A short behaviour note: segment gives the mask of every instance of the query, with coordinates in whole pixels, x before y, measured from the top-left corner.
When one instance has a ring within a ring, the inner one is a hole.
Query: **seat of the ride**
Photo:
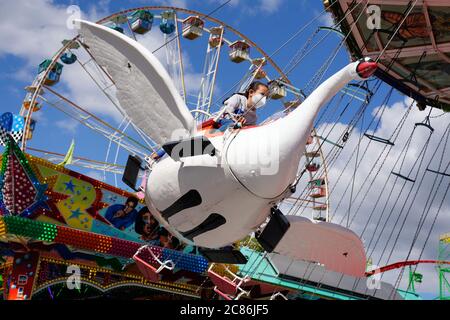
[[[232,296],[231,298],[228,294],[226,294],[218,289],[216,286],[214,289],[214,293],[215,292],[220,295],[220,296],[226,300],[230,301],[232,300]]]
[[[230,279],[224,276],[222,276],[218,274],[211,270],[208,270],[208,275],[211,280],[223,294],[234,295],[238,292],[237,284]]]
[[[145,261],[139,257],[134,255],[133,259],[138,267],[143,276],[148,280],[152,282],[159,282],[161,278],[160,274],[158,273],[157,272],[157,268],[150,264]]]
[[[234,281],[229,278],[221,275],[215,272],[214,272],[211,267],[208,271],[208,276],[215,286],[214,291],[227,300],[231,300],[233,299],[238,300],[243,294],[247,295],[250,293],[242,288],[242,285],[248,284],[252,280],[248,277],[241,278],[235,275],[229,271],[234,277]]]
[[[143,247],[139,249],[133,257],[133,259],[141,272],[145,278],[152,282],[159,282],[161,279],[160,272],[164,269],[168,269],[172,270],[174,266],[172,262],[165,261],[163,262],[159,259],[162,259],[162,252],[163,248],[160,247]],[[143,248],[145,248],[148,250],[143,250]]]

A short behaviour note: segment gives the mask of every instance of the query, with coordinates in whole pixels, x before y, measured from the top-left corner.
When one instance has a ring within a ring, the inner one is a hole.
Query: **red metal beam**
[[[406,261],[398,262],[373,270],[367,272],[364,274],[368,277],[371,276],[375,274],[381,273],[395,269],[401,268],[407,266],[415,265],[420,264],[450,264],[450,261],[429,260],[414,260],[410,261]]]

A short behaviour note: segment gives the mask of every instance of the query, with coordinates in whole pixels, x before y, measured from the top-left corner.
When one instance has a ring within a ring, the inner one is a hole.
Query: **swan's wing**
[[[168,73],[155,56],[139,43],[112,29],[101,25],[81,20],[79,33],[84,43],[99,65],[105,68],[114,81],[116,88],[116,95],[120,105],[132,122],[155,142],[160,145],[170,141],[191,136],[195,127],[195,122],[185,103],[177,91]]]

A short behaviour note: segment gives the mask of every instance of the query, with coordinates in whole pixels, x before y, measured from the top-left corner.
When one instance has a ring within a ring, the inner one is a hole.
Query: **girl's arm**
[[[218,121],[223,115],[227,113],[230,114],[234,114],[236,111],[240,106],[240,100],[238,95],[236,94],[232,96],[224,102],[224,106],[217,116],[214,118],[215,122],[219,122]]]

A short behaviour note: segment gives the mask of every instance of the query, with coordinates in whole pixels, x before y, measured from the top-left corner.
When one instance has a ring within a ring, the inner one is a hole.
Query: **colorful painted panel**
[[[6,145],[7,137],[8,134],[12,136],[17,143],[23,135],[24,126],[25,122],[24,123],[24,118],[18,115],[15,115],[9,112],[6,112],[0,116],[0,145]]]
[[[53,219],[77,229],[85,230],[131,240],[139,240],[141,236],[134,231],[134,223],[138,211],[145,206],[134,195],[75,172],[71,171],[38,158],[28,156],[30,162],[40,181],[48,185],[46,193],[49,197],[48,203],[51,213],[35,212],[32,216],[39,220]]]
[[[172,260],[176,268],[196,273],[204,272],[208,266],[208,262],[203,256],[186,253],[171,249],[167,246],[165,247],[149,246],[143,247],[142,243],[124,240],[94,233],[48,223],[14,216],[0,217],[0,221],[5,224],[6,229],[6,233],[30,238],[36,240],[67,245],[79,249],[94,253],[105,254],[111,256],[127,258],[132,258],[138,251],[144,253],[142,258],[154,264],[157,261],[150,255],[148,250],[154,252],[160,261]],[[33,248],[41,251],[44,249],[54,249],[62,256],[67,256],[71,254],[64,253],[64,248],[53,246],[48,248],[44,245],[38,243],[36,244],[29,244],[29,248]]]
[[[154,218],[143,201],[138,199],[136,195],[114,187],[47,161],[30,155],[24,155],[14,141],[10,141],[5,148],[0,175],[0,208],[4,215],[14,215],[44,222],[63,224],[80,230],[92,232],[120,239],[150,244],[171,249],[184,249],[178,239],[170,235]]]

